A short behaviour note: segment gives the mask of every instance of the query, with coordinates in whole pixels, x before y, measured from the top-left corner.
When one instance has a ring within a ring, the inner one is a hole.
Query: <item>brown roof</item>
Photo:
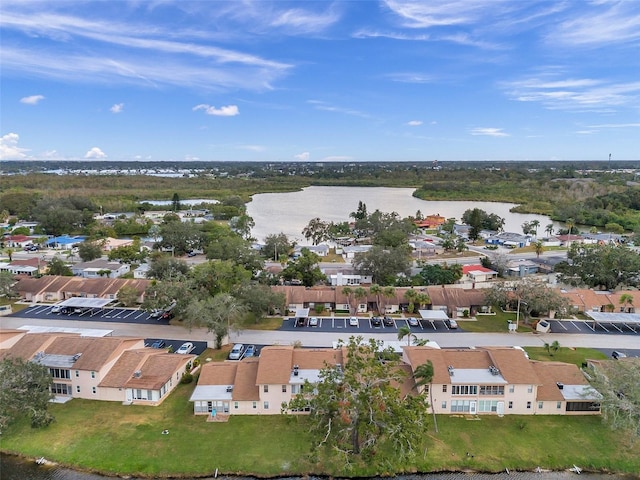
[[[15,338],[16,337],[25,335],[28,333],[24,330],[12,329],[7,329],[1,330],[0,328],[0,345],[7,341]]]
[[[185,355],[163,352],[162,354],[149,356],[143,364],[141,368],[137,369],[142,373],[139,377],[131,376],[123,386],[127,388],[135,388],[157,390],[167,383],[174,373],[185,365],[195,357],[194,355]],[[175,379],[176,384],[181,379]]]
[[[150,348],[145,348],[141,349],[129,350],[123,353],[99,384],[102,387],[110,387],[119,388],[123,386],[133,374],[136,371],[140,369],[143,363],[149,356],[164,353],[162,350]]]
[[[210,362],[202,366],[198,381],[198,385],[233,385],[235,380],[238,364],[238,362]]]
[[[292,360],[293,356],[293,346],[266,346],[261,349],[259,365],[256,379],[256,383],[260,385],[267,384],[289,384],[290,374],[293,364]]]
[[[488,347],[486,348],[492,360],[492,364],[499,369],[503,377],[510,384],[538,384],[539,380],[536,375],[535,371],[532,366],[532,362],[527,358],[522,350],[506,347]]]
[[[560,383],[567,385],[588,385],[587,381],[582,373],[576,365],[559,362],[552,362],[530,361],[541,383],[537,390],[537,400],[556,401],[562,401],[564,398],[557,384]]]
[[[259,357],[250,357],[239,362],[235,379],[234,387],[232,395],[233,400],[242,401],[249,401],[253,400],[258,401],[260,397],[259,394],[259,388],[256,381],[259,363]]]
[[[62,292],[69,296],[74,295],[84,295],[102,297],[107,297],[110,295],[115,295],[124,285],[133,286],[141,295],[145,291],[151,280],[143,279],[103,278],[91,278],[75,277],[53,276],[46,275],[40,278],[26,278],[22,279],[17,283],[16,288],[19,293],[24,296],[28,293],[36,295],[46,292]]]
[[[68,337],[67,336],[57,338],[46,348],[45,353],[49,354],[68,355],[82,354],[72,367],[78,370],[87,370],[96,371],[101,369],[108,362],[114,360],[126,349],[133,348],[138,344],[143,342],[143,339],[133,338],[111,337],[82,337],[76,336]]]
[[[308,349],[294,349],[293,351],[292,366],[297,365],[302,369],[320,369],[338,364],[343,364],[343,351],[340,349],[318,348]]]
[[[49,345],[55,341],[59,337],[64,335],[66,339],[81,338],[75,334],[61,334],[39,333],[29,333],[20,339],[10,348],[1,352],[0,353],[0,358],[21,358],[24,360],[29,360],[37,353],[41,351],[45,351]]]

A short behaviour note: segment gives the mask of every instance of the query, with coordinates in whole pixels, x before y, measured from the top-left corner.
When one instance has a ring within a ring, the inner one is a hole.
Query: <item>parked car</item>
[[[456,321],[452,319],[448,319],[446,320],[445,321],[445,325],[450,329],[457,329],[458,327],[458,325]]]
[[[624,353],[619,351],[613,351],[611,355],[612,357],[613,358],[617,360],[617,359],[621,358],[625,358],[628,356]]]
[[[57,304],[58,305],[53,305],[51,309],[51,313],[61,313],[63,307],[61,305]]]
[[[162,315],[164,311],[161,309],[153,309],[150,314],[150,318],[160,318]]]
[[[317,317],[310,317],[308,322],[308,326],[311,327],[317,327],[319,323]]]
[[[375,327],[378,327],[382,325],[382,321],[381,321],[380,317],[372,317],[371,321],[371,325]]]
[[[255,356],[256,352],[256,348],[255,345],[248,345],[246,349],[244,355],[245,359],[247,357],[251,357]]]
[[[296,320],[296,326],[300,327],[304,327],[306,324],[306,318],[302,317],[297,317]]]
[[[418,327],[419,325],[419,323],[416,317],[409,317],[407,321],[408,325],[412,327]]]
[[[349,326],[358,327],[359,325],[359,321],[357,317],[350,317],[349,320]]]
[[[241,359],[245,349],[245,346],[242,344],[234,344],[229,354],[229,359],[232,360],[239,360]]]
[[[157,340],[152,343],[151,346],[153,348],[159,349],[164,347],[165,345],[165,341],[160,339],[161,340]]]
[[[395,324],[393,318],[389,317],[390,316],[386,316],[383,318],[383,322],[384,326],[394,326]]]
[[[175,353],[180,354],[188,354],[192,351],[193,351],[195,347],[194,347],[193,343],[189,342],[185,342],[187,343],[184,343],[177,349]]]

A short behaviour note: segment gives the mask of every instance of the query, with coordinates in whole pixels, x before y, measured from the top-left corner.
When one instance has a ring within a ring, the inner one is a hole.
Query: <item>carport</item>
[[[636,333],[640,327],[640,314],[630,313],[619,313],[599,312],[585,311],[584,313],[594,321],[594,329],[597,324],[598,325],[602,326],[603,323],[609,324],[621,331],[617,325],[623,325]]]
[[[304,326],[306,325],[310,310],[309,308],[297,308],[295,313],[296,321],[296,326]]]
[[[61,313],[71,313],[73,309],[77,309],[102,310],[106,306],[117,301],[114,299],[93,298],[79,297],[73,297],[56,304],[61,307]]]
[[[436,320],[440,320],[444,321],[448,319],[448,316],[444,310],[418,310],[422,320],[427,320],[432,322]]]

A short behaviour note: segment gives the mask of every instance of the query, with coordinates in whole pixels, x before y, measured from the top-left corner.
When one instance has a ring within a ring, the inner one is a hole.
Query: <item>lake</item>
[[[479,208],[490,214],[493,213],[505,219],[505,231],[522,233],[521,224],[535,220],[540,222],[538,234],[543,234],[547,224],[554,223],[556,229],[563,227],[561,223],[553,222],[548,216],[532,214],[513,213],[509,211],[516,204],[495,202],[451,201],[432,201],[422,200],[412,196],[414,188],[312,186],[296,192],[256,194],[247,205],[247,213],[255,220],[255,226],[252,231],[253,236],[261,243],[268,234],[283,233],[299,244],[305,245],[309,244],[302,234],[303,228],[314,218],[337,223],[351,220],[348,215],[357,210],[359,200],[365,204],[369,213],[379,210],[388,213],[395,212],[403,217],[414,216],[418,210],[425,216],[432,214],[438,214],[447,218],[456,218],[459,222],[465,210]]]

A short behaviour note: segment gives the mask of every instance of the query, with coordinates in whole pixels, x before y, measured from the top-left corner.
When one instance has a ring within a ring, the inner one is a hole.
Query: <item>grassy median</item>
[[[342,458],[312,454],[306,417],[262,416],[234,416],[227,422],[207,423],[203,416],[195,417],[188,399],[195,385],[182,385],[159,407],[126,406],[113,402],[88,401],[75,399],[64,405],[52,405],[52,411],[57,421],[46,429],[34,430],[25,422],[16,423],[2,435],[2,451],[36,457],[41,457],[80,469],[123,475],[160,476],[191,476],[213,474],[218,468],[220,473],[251,474],[261,476],[319,474],[339,476],[368,476],[399,473],[474,470],[482,471],[531,470],[536,468],[565,469],[575,464],[585,469],[631,473],[640,471],[639,447],[620,440],[621,436],[611,431],[595,416],[566,417],[536,416],[478,417],[438,416],[439,433],[435,434],[431,425],[411,462],[399,462],[391,449],[380,448],[374,458],[347,466]]]

